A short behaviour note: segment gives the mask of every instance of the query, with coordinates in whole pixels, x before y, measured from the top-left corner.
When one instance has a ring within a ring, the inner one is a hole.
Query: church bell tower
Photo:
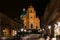
[[[35,11],[33,6],[31,5],[30,5],[27,10],[26,13],[26,14],[23,20],[24,20],[24,27],[27,29],[32,29],[30,30],[36,29],[36,30],[40,29],[40,22],[39,17],[36,17],[36,11]]]

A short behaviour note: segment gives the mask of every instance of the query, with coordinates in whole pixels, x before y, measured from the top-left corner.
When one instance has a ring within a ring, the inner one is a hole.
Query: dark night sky
[[[12,0],[8,1],[10,0],[6,0],[4,1],[0,1],[0,12],[2,12],[8,16],[12,18],[18,18],[19,20],[19,16],[22,11],[23,8],[27,8],[29,5],[30,2],[34,7],[38,16],[41,17],[43,16],[46,5],[51,1],[47,0],[18,0],[10,1]]]

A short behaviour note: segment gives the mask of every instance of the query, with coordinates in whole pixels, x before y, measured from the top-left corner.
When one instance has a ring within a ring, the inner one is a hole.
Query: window
[[[30,13],[32,13],[32,10],[30,10]]]

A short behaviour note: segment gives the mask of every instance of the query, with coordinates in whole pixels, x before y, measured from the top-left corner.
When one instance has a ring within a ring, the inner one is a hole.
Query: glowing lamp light
[[[44,29],[43,30],[44,32]]]
[[[52,40],[56,40],[56,38],[52,38]]]
[[[57,24],[54,24],[55,28],[57,28]]]
[[[23,8],[23,11],[25,11],[25,8]]]
[[[37,31],[40,32],[43,30],[41,29],[39,30]]]
[[[57,22],[58,26],[59,28],[60,26],[60,22]]]
[[[42,31],[41,28],[40,31]]]
[[[17,31],[15,31],[15,34],[17,34]]]
[[[24,31],[23,27],[21,30],[22,31]]]
[[[26,30],[25,28],[24,32],[28,31]]]
[[[48,29],[51,29],[51,26],[48,26]]]
[[[17,35],[17,31],[16,30],[12,30],[12,36],[16,36]]]
[[[2,31],[5,32],[5,30]]]

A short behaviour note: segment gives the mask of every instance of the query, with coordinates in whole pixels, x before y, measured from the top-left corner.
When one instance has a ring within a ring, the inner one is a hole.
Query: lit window
[[[51,29],[51,26],[48,26],[48,29]]]

